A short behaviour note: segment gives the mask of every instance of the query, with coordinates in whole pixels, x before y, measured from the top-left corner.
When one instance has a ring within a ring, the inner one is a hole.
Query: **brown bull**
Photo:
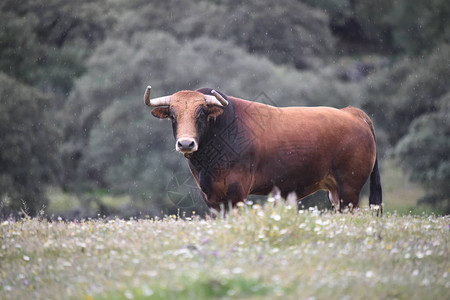
[[[382,203],[381,188],[376,152],[376,142],[372,122],[364,112],[354,107],[339,109],[328,107],[292,107],[280,108],[232,97],[210,89],[201,89],[194,91],[181,91],[169,96],[150,100],[150,86],[143,97],[148,106],[157,107],[151,112],[156,118],[171,118],[176,144],[176,150],[184,154],[188,161],[190,169],[209,206],[218,209],[221,204],[230,202],[234,204],[245,199],[249,194],[266,195],[277,187],[284,198],[293,191],[300,199],[319,190],[327,190],[329,199],[337,211],[347,207],[358,208],[360,191],[367,179],[371,177],[369,203],[380,208]]]

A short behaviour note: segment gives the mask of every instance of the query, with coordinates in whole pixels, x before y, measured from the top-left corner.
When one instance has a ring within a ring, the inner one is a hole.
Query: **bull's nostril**
[[[190,151],[194,149],[196,145],[195,141],[191,139],[182,139],[178,141],[177,142],[177,148],[182,151]]]

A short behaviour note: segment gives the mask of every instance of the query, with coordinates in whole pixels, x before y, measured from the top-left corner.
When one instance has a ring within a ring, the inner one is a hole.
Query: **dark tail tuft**
[[[378,159],[376,159],[370,178],[370,187],[369,204],[372,209],[376,209],[377,211],[377,215],[381,215],[382,213],[382,190],[380,177],[378,165]]]

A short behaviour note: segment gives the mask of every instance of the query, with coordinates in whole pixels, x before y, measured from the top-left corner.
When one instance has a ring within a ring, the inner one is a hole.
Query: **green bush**
[[[445,62],[450,59],[450,45],[441,45],[434,50],[432,54],[420,60],[409,58],[405,58],[396,63],[390,68],[388,68],[369,77],[365,84],[365,90],[363,93],[363,98],[364,107],[372,114],[378,122],[389,134],[389,140],[391,145],[395,145],[401,137],[406,134],[412,121],[423,114],[433,112],[437,110],[441,97],[447,93],[450,89],[447,83],[450,76],[450,69]]]
[[[448,82],[450,71],[446,62],[450,61],[450,45],[440,45],[428,56],[420,60],[404,59],[397,63],[393,67],[372,76],[367,81],[364,93],[365,108],[374,115],[377,122],[388,134],[389,142],[394,148],[393,154],[400,159],[403,167],[411,175],[411,179],[424,185],[428,193],[423,201],[442,206],[448,213],[449,209],[447,194],[448,188],[448,146],[448,108],[450,89]]]
[[[0,215],[17,214],[21,208],[29,215],[34,215],[46,206],[46,199],[44,193],[45,184],[52,180],[58,165],[56,158],[58,136],[54,126],[50,123],[47,113],[51,104],[50,99],[44,96],[35,89],[24,85],[5,75],[0,72],[0,97],[1,101],[0,112]]]
[[[442,43],[448,43],[450,39],[450,2],[446,0],[401,0],[393,1],[389,0],[373,1],[329,0],[304,0],[310,5],[322,9],[329,14],[330,26],[333,32],[347,51],[351,53],[357,52],[374,51],[382,53],[406,53],[414,55],[428,53],[435,47]]]
[[[276,6],[269,0],[244,2],[235,0],[213,1],[189,1],[181,2],[173,0],[169,1],[133,1],[126,5],[129,11],[123,14],[116,29],[115,36],[121,38],[130,36],[137,31],[163,30],[175,36],[179,41],[184,42],[205,36],[215,40],[229,41],[250,53],[264,56],[279,64],[289,64],[301,69],[320,66],[329,59],[333,52],[334,40],[328,26],[328,19],[325,13],[304,4],[295,0],[284,0],[278,1]]]
[[[422,184],[426,187],[428,193],[421,201],[433,204],[435,206],[442,207],[446,213],[450,213],[450,187],[448,183],[450,182],[450,124],[449,120],[450,112],[450,92],[440,98],[439,105],[439,109],[434,112],[425,114],[415,120],[411,125],[407,134],[401,139],[396,148],[396,153],[405,169],[409,171],[411,179]]]

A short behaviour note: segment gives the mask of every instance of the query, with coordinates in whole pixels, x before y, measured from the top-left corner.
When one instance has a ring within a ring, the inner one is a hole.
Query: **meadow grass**
[[[450,299],[450,218],[431,215],[403,216],[388,213],[381,217],[372,216],[370,211],[338,214],[309,210],[299,212],[291,205],[281,202],[264,206],[242,204],[226,216],[205,219],[168,217],[160,220],[142,219],[85,220],[77,222],[49,221],[36,219],[8,220],[0,223],[0,299],[207,299],[216,298],[283,299]]]

